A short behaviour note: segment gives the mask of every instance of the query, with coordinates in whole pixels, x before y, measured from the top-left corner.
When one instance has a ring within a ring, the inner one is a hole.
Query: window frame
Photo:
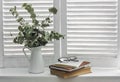
[[[24,55],[12,55],[8,56],[10,55],[6,56],[4,54],[4,44],[0,44],[0,51],[1,49],[0,58],[0,67],[10,67],[8,68],[15,67],[27,67],[29,65],[29,61],[26,59]],[[50,56],[51,55],[43,55],[44,60],[45,62],[45,66],[47,66],[55,62],[57,58],[58,59],[60,56],[60,40],[58,41],[55,40],[54,43],[54,55]],[[60,33],[60,19],[59,21],[60,17],[59,15],[60,11],[59,11],[58,11],[56,15],[53,15],[54,19],[53,18],[54,24],[54,29],[55,31]],[[0,10],[0,14],[2,14],[0,17],[0,19],[2,19],[2,21],[0,23],[1,28],[2,30],[0,30],[0,42],[3,43],[3,11],[2,12],[3,8],[2,5],[3,7],[3,0],[1,0],[0,3],[1,7],[0,8],[1,12]],[[60,7],[59,2],[55,0],[53,0],[53,6],[57,8],[59,10],[61,10],[59,9]]]
[[[63,28],[67,26],[66,21],[66,0],[53,0],[54,3],[52,4],[59,10],[57,14],[57,15],[54,16],[54,22],[55,31],[59,32],[65,35],[65,39],[63,39],[60,41],[55,41],[55,47],[54,45],[55,52],[55,56],[53,57],[52,55],[51,57],[45,56],[44,57],[46,64],[45,66],[47,66],[52,63],[56,62],[59,57],[64,56],[68,56],[66,51],[68,50],[65,47],[67,46],[66,42],[67,43],[66,35],[67,29]],[[120,27],[120,21],[119,16],[120,18],[120,13],[118,12],[118,56],[116,57],[98,57],[82,56],[78,57],[81,59],[90,61],[92,64],[92,66],[103,67],[114,67],[119,66],[120,68],[120,62],[119,64],[120,60],[120,34],[119,29],[120,31],[119,25]],[[1,49],[0,58],[0,67],[26,67],[28,64],[27,60],[25,60],[22,62],[14,62],[17,61],[18,59],[22,61],[24,57],[25,56],[4,56],[4,51],[3,44],[0,44],[0,51]],[[2,29],[3,24],[3,20],[2,16],[3,18],[2,9],[3,11],[2,6],[2,0],[0,2],[0,20],[1,18],[0,24],[1,28],[0,33],[0,43],[3,43],[3,27]],[[119,12],[120,10],[120,5],[118,5],[118,10]],[[118,0],[118,4],[120,4],[120,1]],[[49,60],[53,60],[54,58],[54,61],[47,61]],[[16,65],[19,63],[21,63],[20,65]],[[14,61],[12,60],[16,60]]]
[[[3,12],[2,14],[3,10],[2,7],[3,9],[2,4],[2,0],[0,0],[0,15],[1,13],[0,17],[1,21],[0,22],[0,30],[1,28],[0,33],[0,43],[3,43],[3,21],[2,16],[3,18]],[[3,44],[0,44],[0,51],[1,49],[0,56],[0,67],[3,67],[3,53],[4,55],[3,48]]]
[[[119,66],[120,67],[119,63],[117,62],[120,62],[120,31],[119,33],[120,29],[119,27],[120,25],[120,18],[119,20],[120,15],[119,10],[120,12],[120,4],[119,6],[120,2],[119,0],[118,1],[117,6],[118,4],[118,14],[117,12],[118,16],[118,20],[117,18],[118,24],[117,23],[118,29],[118,44],[117,42],[118,46],[117,49],[118,47],[118,52],[117,56],[113,57],[105,56],[99,57],[101,56],[96,56],[92,55],[94,56],[90,56],[88,55],[84,56],[82,55],[77,57],[81,60],[87,60],[91,62],[91,65],[97,67],[95,66],[100,67],[118,67]],[[67,19],[66,21],[67,17],[67,0],[61,0],[61,12],[62,10],[61,17],[61,33],[66,35],[67,37],[67,29],[63,27],[67,27],[67,21],[66,23]],[[64,40],[62,40],[62,52],[63,56],[68,56],[67,53],[67,39],[66,36]]]

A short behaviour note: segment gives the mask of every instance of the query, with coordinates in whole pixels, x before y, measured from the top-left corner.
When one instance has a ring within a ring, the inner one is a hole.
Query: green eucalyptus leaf
[[[22,7],[23,7],[27,6],[27,3],[23,3]]]
[[[21,18],[20,16],[17,20],[17,22],[19,22],[23,20],[22,16]]]
[[[18,39],[19,44],[23,44],[24,40],[24,37],[23,36],[19,36]]]
[[[18,30],[22,32],[24,31],[22,30],[24,30],[22,26],[18,26]]]
[[[53,13],[54,14],[58,13],[57,12],[57,9],[54,7],[50,8],[49,7],[49,12]]]
[[[49,21],[51,19],[48,17],[44,20]]]
[[[17,37],[16,36],[13,40],[14,43],[18,43]]]

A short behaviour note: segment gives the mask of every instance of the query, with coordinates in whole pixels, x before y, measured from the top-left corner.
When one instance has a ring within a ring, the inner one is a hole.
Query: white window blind
[[[22,50],[23,46],[24,45],[20,45],[13,43],[13,38],[17,35],[18,31],[18,26],[19,24],[14,20],[16,20],[11,14],[9,11],[10,8],[16,6],[17,6],[18,11],[20,14],[20,16],[24,17],[26,21],[30,22],[32,20],[29,18],[29,14],[23,9],[21,7],[23,3],[28,3],[32,4],[33,8],[34,6],[35,13],[37,14],[37,18],[40,22],[41,21],[46,17],[49,15],[48,8],[53,7],[53,0],[3,0],[3,31],[4,39],[3,37],[4,41],[4,55],[24,55]],[[53,55],[54,53],[54,42],[50,42],[50,43],[46,45],[46,46],[42,48],[42,54],[45,55]],[[46,28],[46,30],[48,30],[49,31],[54,29],[54,25],[52,23],[51,26]],[[53,21],[53,17],[52,15],[52,19]],[[28,51],[27,51],[28,53],[30,52]],[[10,35],[12,34],[13,36]]]
[[[66,4],[67,20],[67,41],[67,53],[70,57],[70,55],[79,56],[109,56],[114,57],[117,55],[118,45],[117,47],[118,41],[118,21],[117,23],[118,17],[118,1],[116,0],[66,0]]]

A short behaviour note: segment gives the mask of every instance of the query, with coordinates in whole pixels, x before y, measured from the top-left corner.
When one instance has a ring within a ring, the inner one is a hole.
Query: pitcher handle
[[[28,56],[25,51],[26,47],[24,47],[23,50],[23,52],[27,60],[30,62],[30,58]],[[28,49],[31,51],[31,49],[27,48]]]

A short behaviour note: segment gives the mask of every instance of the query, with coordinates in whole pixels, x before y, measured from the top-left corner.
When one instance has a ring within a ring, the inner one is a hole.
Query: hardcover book
[[[69,78],[74,77],[80,75],[91,73],[91,68],[89,67],[85,67],[71,72],[69,72],[63,71],[54,69],[50,69],[50,73],[54,75],[56,75],[63,78]]]
[[[81,63],[77,62],[77,65],[75,62],[71,63],[57,63],[49,66],[50,70],[50,73],[54,75],[56,75],[63,78],[67,78],[74,77],[80,75],[91,73],[91,71],[90,62],[86,61],[82,61]]]

